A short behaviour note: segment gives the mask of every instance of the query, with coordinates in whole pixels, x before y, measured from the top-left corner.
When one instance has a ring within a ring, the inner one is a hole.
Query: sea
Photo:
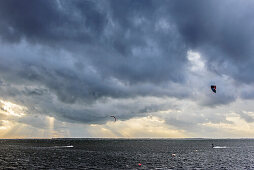
[[[105,169],[190,169],[241,169],[254,169],[254,139],[93,139],[76,139],[65,138],[63,139],[10,139],[0,140],[0,169]]]

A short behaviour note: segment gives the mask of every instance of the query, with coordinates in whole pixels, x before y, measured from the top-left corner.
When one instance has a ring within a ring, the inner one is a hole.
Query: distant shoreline
[[[1,140],[254,140],[254,138],[2,138],[4,139],[0,139]]]

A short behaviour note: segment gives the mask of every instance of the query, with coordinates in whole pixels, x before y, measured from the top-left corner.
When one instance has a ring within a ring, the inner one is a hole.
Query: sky
[[[170,0],[120,0],[39,0],[29,1],[9,0],[0,2],[0,138],[52,138],[59,137],[132,138],[254,138],[254,47],[254,19],[254,1],[248,0],[216,0],[210,1],[196,0],[188,1]],[[217,85],[217,94],[211,91],[210,85]],[[116,116],[117,122],[113,120],[112,115]]]

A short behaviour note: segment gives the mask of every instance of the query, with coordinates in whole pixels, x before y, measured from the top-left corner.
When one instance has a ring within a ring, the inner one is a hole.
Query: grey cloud
[[[241,112],[239,113],[238,113],[242,119],[248,123],[250,123],[254,122],[254,118],[249,114],[245,112]]]
[[[179,114],[175,113],[169,117],[165,118],[165,122],[166,121],[168,125],[172,126],[179,130],[179,129],[183,130],[188,133],[193,134],[191,133],[198,134],[203,134],[201,135],[206,136],[208,135],[206,133],[210,132],[211,133],[215,133],[219,131],[217,129],[213,127],[209,127],[205,125],[203,125],[207,123],[218,124],[218,129],[219,127],[219,123],[233,124],[233,122],[227,120],[226,118],[226,114],[220,113],[208,113],[203,110],[204,111],[195,111],[195,113],[191,113],[194,111],[190,111],[187,113],[183,113]]]
[[[95,37],[92,37],[100,34],[103,30],[106,20],[105,16],[98,10],[95,3],[91,1],[71,1],[73,2],[65,1],[60,2],[56,1],[47,1],[40,0],[31,2],[29,1],[20,2],[15,0],[5,1],[7,2],[2,1],[0,6],[1,10],[0,14],[1,18],[0,26],[1,36],[6,40],[13,41],[11,42],[19,41],[24,38],[29,41],[37,43],[45,43],[49,45],[56,45],[53,43],[61,43],[62,41],[83,42],[89,42]]]
[[[212,107],[220,105],[225,105],[230,103],[234,101],[235,100],[235,96],[234,95],[230,95],[229,93],[229,95],[224,93],[225,94],[218,94],[218,93],[215,95],[210,95],[204,96],[206,97],[199,101],[199,102],[201,105],[206,106]]]
[[[254,3],[251,1],[244,1],[244,2],[235,0],[231,1],[215,1],[205,2],[200,0],[186,2],[178,1],[169,7],[170,14],[180,31],[189,47],[192,49],[200,52],[206,57],[208,66],[211,70],[216,72],[220,75],[225,74],[232,76],[237,80],[247,83],[253,82],[253,77],[251,73],[253,72],[253,53],[254,55],[253,46],[253,35],[252,31],[254,27],[253,16]]]
[[[249,84],[251,85],[243,85],[241,86],[239,85],[240,88],[243,89],[240,94],[240,97],[244,99],[250,100],[254,99],[253,86],[253,84]]]
[[[236,0],[231,5],[240,10],[227,10],[228,2],[219,2],[221,3],[196,1],[191,2],[173,1],[169,3],[165,1],[92,1],[86,0],[62,1],[42,0],[21,2],[17,0],[0,1],[0,35],[1,39],[0,56],[0,78],[6,85],[0,84],[2,97],[26,105],[32,112],[42,114],[55,115],[60,119],[90,123],[95,122],[105,122],[103,111],[93,107],[97,103],[101,103],[116,99],[122,100],[127,99],[136,99],[140,96],[173,97],[180,99],[193,98],[192,89],[186,86],[187,62],[186,55],[188,50],[199,51],[205,58],[210,70],[217,71],[219,76],[223,73],[246,82],[251,82],[252,62],[252,36],[249,32],[253,26],[251,16],[252,7],[247,7],[247,2],[239,5]],[[155,110],[159,110],[160,104],[140,107],[132,103],[125,111],[118,108],[117,112],[123,112],[121,116],[125,119],[137,116],[143,116]],[[208,99],[200,103],[205,106],[213,106],[221,104],[227,104],[235,100],[235,96],[224,93],[214,100]],[[110,114],[115,109],[111,104],[106,113]],[[240,22],[234,22],[236,17]],[[245,56],[243,60],[238,56]]]
[[[25,95],[39,95],[39,96],[44,94],[49,92],[45,89],[35,88],[31,88],[25,87],[24,91],[23,91]]]
[[[153,3],[149,1],[145,2],[125,1],[126,5],[119,2],[112,2],[108,5],[105,5],[105,10],[98,1],[59,1],[41,1],[29,3],[29,7],[23,8],[23,3],[15,1],[3,2],[1,6],[3,9],[1,15],[3,19],[0,23],[2,30],[13,29],[17,44],[22,39],[29,42],[25,47],[41,51],[45,50],[54,51],[54,49],[49,50],[50,47],[58,47],[53,54],[40,54],[32,52],[21,54],[12,54],[1,57],[3,62],[1,66],[8,78],[13,77],[15,83],[19,79],[24,82],[29,83],[43,84],[51,91],[55,93],[62,102],[73,103],[79,100],[90,102],[102,97],[130,97],[138,95],[156,95],[156,89],[158,85],[170,82],[182,82],[184,79],[184,66],[186,62],[186,49],[176,29],[169,30],[168,32],[160,32],[155,29],[155,22],[161,18],[160,11],[153,7]],[[142,85],[145,81],[151,88],[146,91],[143,90],[132,92],[136,87]],[[12,35],[0,30],[0,34],[4,41],[9,40],[13,42]],[[76,63],[72,64],[59,61],[66,59],[57,49],[67,51],[67,58]],[[130,9],[129,13],[122,11],[127,5]],[[151,18],[148,11],[155,13],[155,17]],[[16,66],[10,69],[8,62]],[[124,85],[116,87],[116,81]],[[31,43],[35,42],[39,48],[34,47]],[[10,59],[6,57],[12,57],[17,58],[14,60]],[[24,11],[26,8],[26,13],[21,15]],[[13,10],[12,14],[7,13]],[[136,20],[141,23],[135,23]]]
[[[19,119],[16,121],[20,123],[32,125],[34,127],[43,129],[47,129],[49,128],[48,123],[49,125],[47,118],[41,116],[35,115],[31,115],[33,116],[19,118]]]

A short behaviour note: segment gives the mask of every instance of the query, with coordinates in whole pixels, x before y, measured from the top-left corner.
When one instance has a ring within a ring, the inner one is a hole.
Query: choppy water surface
[[[160,139],[156,140],[152,139],[133,139],[129,140],[119,139],[118,140],[112,139],[49,139],[34,140],[0,140],[0,169],[10,168],[42,169],[86,169],[90,168],[99,169],[254,169],[254,140],[245,139],[237,140],[174,140]],[[214,148],[211,147],[214,143]]]

